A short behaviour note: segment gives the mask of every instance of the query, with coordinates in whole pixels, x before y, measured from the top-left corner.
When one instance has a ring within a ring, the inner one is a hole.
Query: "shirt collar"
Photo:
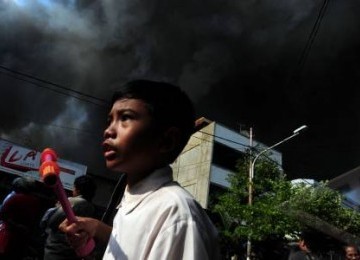
[[[125,214],[128,214],[144,200],[148,196],[166,183],[173,181],[172,174],[172,170],[170,166],[167,166],[156,170],[150,174],[145,178],[131,188],[131,190],[127,185],[125,190],[124,195],[119,206],[124,210]]]

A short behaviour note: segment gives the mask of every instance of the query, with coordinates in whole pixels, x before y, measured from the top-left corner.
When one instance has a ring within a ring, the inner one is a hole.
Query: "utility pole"
[[[252,205],[252,196],[253,192],[252,177],[252,157],[253,139],[253,129],[254,128],[250,127],[249,140],[249,149],[250,147],[249,154],[249,176],[248,193],[249,191],[248,198],[248,204],[250,208]],[[247,246],[246,259],[246,260],[250,260],[251,258],[251,238],[251,234],[248,234]]]
[[[257,160],[260,156],[264,154],[268,151],[289,140],[293,138],[299,134],[302,131],[308,128],[308,126],[306,125],[302,125],[293,131],[293,134],[265,149],[257,153],[255,157],[253,159],[251,150],[250,151],[249,170],[249,197],[248,203],[249,207],[252,207],[253,201],[253,184],[254,172],[255,164]],[[251,260],[251,230],[248,235],[247,248],[247,254],[246,258],[247,260]],[[250,150],[252,146],[252,138],[253,134],[251,129],[250,136]],[[245,224],[249,225],[249,222]]]

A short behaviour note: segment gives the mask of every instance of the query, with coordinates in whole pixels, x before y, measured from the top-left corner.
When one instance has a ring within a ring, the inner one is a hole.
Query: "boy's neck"
[[[155,167],[150,170],[145,171],[145,172],[130,174],[126,174],[127,176],[127,184],[128,188],[131,188],[138,183],[144,179],[158,169],[165,167],[165,165],[162,165]]]

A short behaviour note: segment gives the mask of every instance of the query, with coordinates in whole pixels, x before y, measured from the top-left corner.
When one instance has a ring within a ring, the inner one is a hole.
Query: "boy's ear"
[[[170,152],[176,148],[179,145],[181,133],[179,129],[175,127],[171,127],[165,131],[162,137],[162,139],[160,145],[160,150],[163,152]]]

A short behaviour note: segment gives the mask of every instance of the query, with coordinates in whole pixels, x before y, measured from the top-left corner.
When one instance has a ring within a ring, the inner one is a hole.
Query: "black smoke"
[[[107,108],[106,103],[90,97],[108,100],[114,88],[130,79],[143,78],[168,81],[182,86],[195,101],[199,116],[204,116],[235,129],[241,124],[254,129],[256,139],[270,145],[289,135],[294,129],[303,124],[308,124],[310,130],[278,148],[283,152],[285,169],[290,177],[309,177],[319,179],[329,179],[359,165],[359,113],[357,108],[359,75],[359,6],[355,0],[337,1],[328,1],[324,14],[319,21],[319,13],[325,2],[320,0],[240,1],[121,0],[87,1],[66,0],[47,1],[1,0],[0,5],[0,77],[1,90],[0,101],[0,137],[29,145],[36,149],[53,146],[67,159],[87,164],[90,171],[97,172],[103,171],[100,144]],[[61,88],[36,80],[37,77],[65,87]],[[66,88],[88,94],[90,98],[66,90]],[[307,55],[302,54],[305,47],[311,42]],[[313,31],[315,22],[320,22],[319,30]],[[35,80],[12,71],[34,76]],[[314,38],[308,42],[312,31]]]

